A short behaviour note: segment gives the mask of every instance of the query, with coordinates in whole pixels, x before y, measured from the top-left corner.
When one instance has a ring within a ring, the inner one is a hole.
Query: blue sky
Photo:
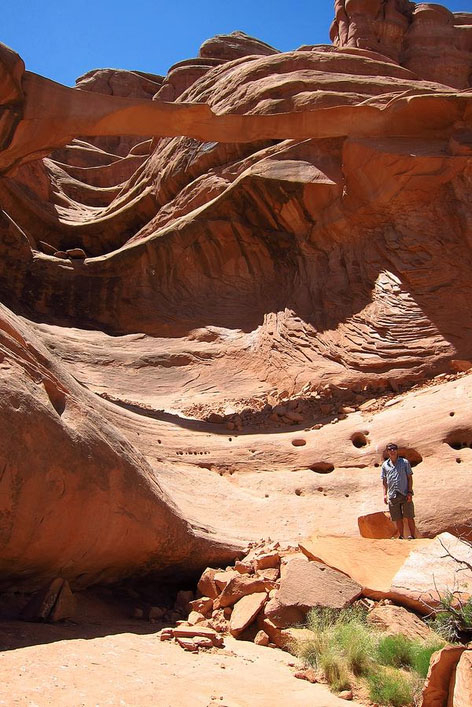
[[[200,44],[206,39],[218,33],[226,33],[239,29],[284,51],[294,49],[303,44],[329,43],[329,29],[333,16],[333,0],[237,0],[233,2],[226,0],[165,0],[97,0],[93,2],[70,0],[27,0],[26,3],[7,2],[2,9],[0,40],[11,47],[23,57],[28,70],[38,73],[71,86],[78,76],[93,68],[111,67],[141,70],[164,75],[173,63],[197,55]],[[472,0],[457,0],[443,3],[454,11],[472,11]]]

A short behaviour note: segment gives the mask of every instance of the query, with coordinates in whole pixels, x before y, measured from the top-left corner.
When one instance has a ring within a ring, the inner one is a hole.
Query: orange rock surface
[[[313,534],[358,536],[358,518],[384,511],[379,467],[386,442],[395,439],[413,466],[418,531],[429,538],[444,531],[465,532],[472,520],[470,497],[472,361],[471,281],[472,93],[463,69],[470,57],[470,17],[425,4],[382,2],[351,2],[337,2],[333,45],[310,46],[283,53],[239,32],[205,41],[198,57],[176,64],[165,77],[138,71],[94,70],[70,89],[27,71],[20,57],[5,46],[0,49],[0,435],[0,585],[36,587],[60,575],[74,588],[142,572],[179,578],[234,559],[247,543],[262,536],[294,543]],[[378,546],[379,587],[401,561],[393,545]]]
[[[309,559],[319,560],[330,566],[343,572],[360,584],[364,595],[376,598],[391,598],[424,614],[429,614],[438,604],[439,599],[450,591],[456,591],[456,596],[466,603],[472,596],[472,546],[449,533],[444,533],[432,540],[388,540],[364,538],[316,537],[301,542],[300,547]]]

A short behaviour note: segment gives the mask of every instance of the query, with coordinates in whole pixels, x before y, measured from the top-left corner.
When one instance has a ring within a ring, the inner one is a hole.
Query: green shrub
[[[393,671],[388,671],[384,669],[369,673],[367,677],[367,681],[369,689],[369,697],[374,702],[383,705],[388,705],[394,707],[400,707],[412,704],[414,698],[412,682],[404,675],[397,670]]]
[[[412,642],[410,660],[411,667],[421,678],[426,679],[432,655],[437,651],[441,650],[445,645],[444,641],[439,640],[426,643],[418,641]]]
[[[407,667],[411,666],[411,649],[412,641],[400,634],[398,635],[389,635],[381,637],[378,643],[377,650],[377,657],[380,664],[397,668],[402,667]]]
[[[384,636],[380,638],[377,648],[377,659],[380,664],[398,668],[402,667],[409,668],[419,674],[422,678],[426,678],[432,654],[445,646],[444,642],[440,639],[427,642],[420,639],[412,640],[400,635]]]

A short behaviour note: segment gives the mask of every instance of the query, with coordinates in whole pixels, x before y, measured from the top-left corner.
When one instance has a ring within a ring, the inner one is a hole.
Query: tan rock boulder
[[[295,559],[287,564],[284,574],[280,582],[280,587],[275,596],[267,605],[265,609],[265,614],[277,627],[284,628],[303,622],[309,609],[318,606],[323,606],[335,608],[345,608],[361,595],[361,586],[345,575],[321,563],[315,562],[307,562],[301,559]]]
[[[215,576],[218,572],[218,570],[212,568],[208,568],[204,570],[204,571],[197,585],[197,587],[202,596],[214,599],[218,596],[219,590],[216,584],[215,580]]]
[[[398,532],[395,523],[391,521],[390,516],[387,512],[378,512],[358,517],[358,524],[360,535],[363,537],[370,538],[387,539],[398,536]]]
[[[456,668],[455,683],[453,687],[452,702],[453,707],[470,707],[472,704],[472,650],[468,650],[463,652],[457,664]]]
[[[195,611],[201,614],[206,617],[206,616],[210,615],[213,609],[213,600],[208,597],[204,596],[200,598],[189,602],[189,606],[191,611]]]
[[[280,565],[280,556],[278,552],[273,552],[269,553],[266,553],[255,556],[253,563],[255,571],[260,571],[275,568],[273,569],[277,569]]]
[[[199,624],[204,621],[205,621],[205,616],[196,611],[191,611],[188,616],[187,621],[187,623],[191,626],[193,626]]]
[[[268,592],[276,587],[276,582],[250,575],[242,575],[236,573],[237,576],[233,577],[228,583],[214,603],[215,608],[222,608],[234,605],[240,599],[244,596],[251,594],[263,592]]]
[[[260,592],[245,596],[238,601],[234,606],[230,621],[230,634],[237,638],[255,619],[267,600],[267,592]]]
[[[279,633],[275,632],[273,643],[279,647],[296,656],[300,644],[308,641],[312,641],[315,637],[315,633],[307,628],[301,628],[289,627],[291,628],[281,629]]]
[[[411,639],[419,639],[426,640],[438,637],[425,623],[414,614],[403,607],[392,604],[375,607],[368,615],[367,620],[372,626],[389,635],[397,635],[399,634]]]
[[[412,550],[414,545],[427,546],[431,545],[432,540],[421,540],[409,542],[397,540],[339,537],[332,536],[328,537],[316,536],[300,543],[300,548],[309,559],[317,560],[337,569],[349,576],[363,587],[363,592],[370,596],[381,598],[387,594],[391,586],[392,579],[402,566]]]
[[[422,693],[422,698],[421,707],[442,707],[448,704],[448,699],[450,690],[451,678],[460,658],[466,649],[466,646],[447,646],[432,656],[428,673]]]
[[[268,635],[263,630],[259,630],[254,639],[254,643],[257,645],[266,646],[268,646],[270,639]]]
[[[219,592],[221,592],[225,589],[232,579],[239,577],[240,573],[233,569],[228,569],[226,570],[217,572],[214,576],[214,581]]]

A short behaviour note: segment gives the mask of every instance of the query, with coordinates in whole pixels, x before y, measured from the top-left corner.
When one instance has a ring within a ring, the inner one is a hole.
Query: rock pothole
[[[449,433],[444,441],[454,450],[460,450],[466,448],[472,448],[472,430],[464,428],[460,428],[453,431]]]
[[[357,448],[363,448],[369,443],[366,434],[362,432],[356,432],[358,433],[354,433],[351,437],[352,444]]]
[[[320,461],[322,462],[317,462],[309,467],[313,471],[321,474],[325,474],[333,472],[335,467],[332,463],[324,461]]]

